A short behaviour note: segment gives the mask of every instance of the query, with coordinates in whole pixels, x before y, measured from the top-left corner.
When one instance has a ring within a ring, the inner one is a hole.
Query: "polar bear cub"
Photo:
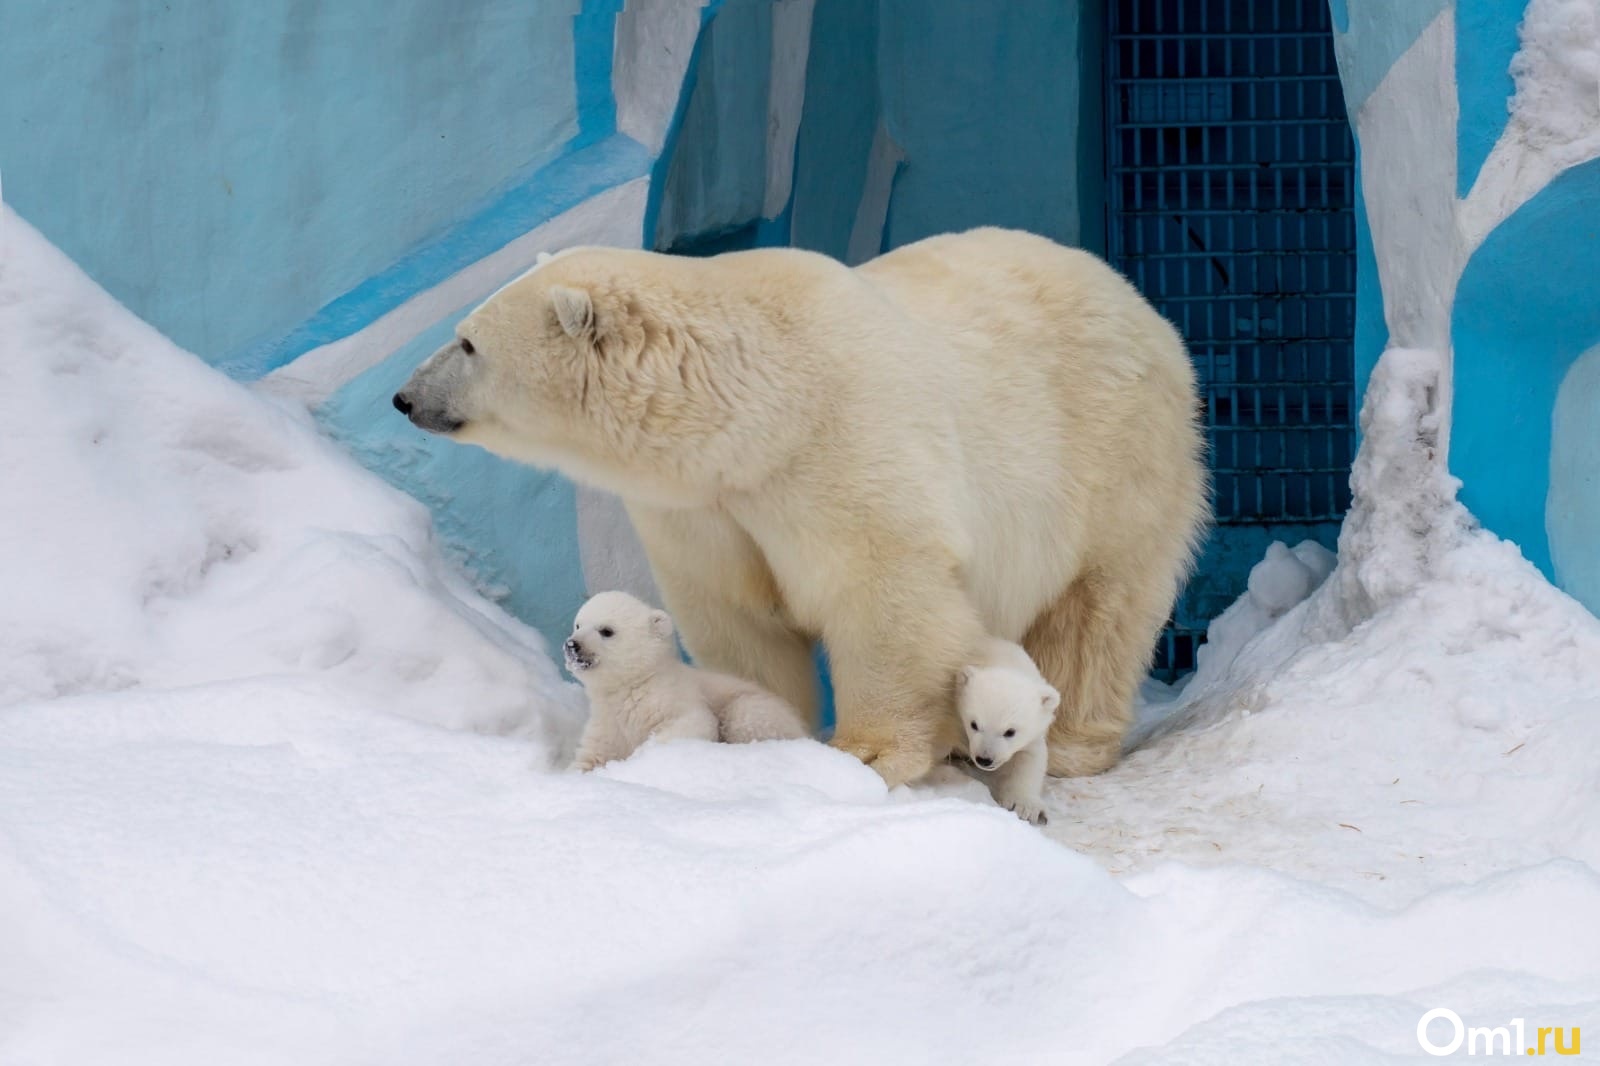
[[[1030,823],[1043,825],[1047,820],[1042,804],[1042,790],[1048,764],[1047,735],[1061,698],[1058,690],[1045,681],[1030,655],[1015,643],[989,637],[979,661],[961,668],[956,679],[957,701],[966,753],[988,783],[994,800]]]
[[[563,646],[567,670],[582,683],[590,700],[590,719],[578,746],[574,767],[585,772],[612,760],[626,758],[651,737],[661,741],[689,738],[736,743],[809,736],[801,714],[784,700],[751,683],[689,666],[679,658],[671,617],[624,592],[610,591],[594,595],[577,613],[572,634]]]

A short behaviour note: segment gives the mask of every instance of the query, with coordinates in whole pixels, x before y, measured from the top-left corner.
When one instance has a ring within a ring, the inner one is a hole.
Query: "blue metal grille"
[[[1207,622],[1243,591],[1249,568],[1273,539],[1317,539],[1332,548],[1349,501],[1348,476],[1354,441],[1353,362],[1354,284],[1353,146],[1334,58],[1325,0],[1111,0],[1108,29],[1108,256],[1184,334],[1201,380],[1213,471],[1217,528],[1157,650],[1156,670],[1170,678],[1191,668]]]

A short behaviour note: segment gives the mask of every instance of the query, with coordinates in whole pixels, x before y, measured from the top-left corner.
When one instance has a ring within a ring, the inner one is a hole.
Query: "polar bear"
[[[954,678],[992,635],[1021,643],[1063,697],[1049,736],[1050,772],[1066,776],[1101,771],[1118,760],[1135,692],[1208,515],[1196,379],[1179,334],[1118,274],[1097,257],[1024,232],[987,228],[923,239],[851,269],[816,252],[766,248],[697,259],[602,247],[566,250],[503,287],[459,323],[454,339],[427,358],[393,399],[416,426],[615,492],[623,499],[687,649],[700,665],[753,681],[810,714],[817,708],[814,642],[826,647],[836,699],[835,745],[860,757],[893,785],[918,778],[955,748]]]
[[[1048,763],[1046,738],[1060,702],[1059,692],[1045,680],[1024,649],[1012,642],[989,638],[979,660],[962,668],[956,679],[956,705],[963,750],[988,786],[994,801],[1031,823],[1041,825],[1047,822],[1041,794]]]
[[[590,715],[574,761],[575,768],[587,771],[614,759],[626,758],[649,738],[661,741],[690,738],[737,743],[774,739],[797,739],[809,735],[800,712],[779,698],[746,681],[690,667],[678,657],[671,617],[624,592],[610,591],[595,595],[580,609],[564,648],[566,668],[583,684],[590,701]]]

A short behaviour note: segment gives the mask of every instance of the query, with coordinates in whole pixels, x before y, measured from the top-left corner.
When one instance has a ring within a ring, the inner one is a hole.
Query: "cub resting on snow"
[[[571,637],[564,644],[565,666],[583,685],[589,697],[590,715],[573,766],[584,771],[630,755],[649,738],[665,741],[686,738],[737,743],[809,736],[800,712],[785,701],[754,684],[733,677],[694,668],[679,659],[671,616],[625,593],[613,591],[596,594],[578,612]]]

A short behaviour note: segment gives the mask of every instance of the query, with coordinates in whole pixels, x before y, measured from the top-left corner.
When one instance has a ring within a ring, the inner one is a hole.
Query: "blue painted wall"
[[[797,143],[791,239],[794,245],[844,259],[867,175],[868,159],[881,112],[878,67],[878,21],[876,4],[852,0],[817,0],[814,10],[804,112]]]
[[[1456,378],[1450,469],[1463,480],[1462,499],[1488,527],[1516,542],[1528,559],[1555,579],[1600,564],[1600,524],[1585,529],[1571,521],[1588,510],[1583,498],[1593,491],[1593,477],[1567,456],[1553,457],[1553,423],[1559,390],[1569,381],[1565,403],[1570,424],[1587,408],[1591,421],[1600,416],[1600,397],[1588,373],[1569,380],[1578,357],[1600,341],[1600,301],[1592,293],[1600,269],[1600,166],[1599,160],[1568,170],[1492,232],[1470,260],[1458,289],[1452,325]],[[1563,569],[1555,567],[1547,524],[1547,498],[1565,499]],[[1552,483],[1553,458],[1569,483]],[[1577,435],[1561,440],[1564,448],[1585,447]],[[1587,478],[1588,493],[1570,478]]]
[[[1530,561],[1591,609],[1600,612],[1600,477],[1600,305],[1591,292],[1600,272],[1600,159],[1567,168],[1490,232],[1466,261],[1448,313],[1453,375],[1449,467],[1462,482],[1461,498],[1486,527],[1516,543]],[[1456,133],[1456,197],[1468,196],[1494,146],[1508,129],[1508,103],[1516,87],[1509,69],[1520,45],[1518,30],[1527,8],[1526,0],[1418,0],[1402,4],[1379,0],[1329,0],[1340,42],[1341,73],[1351,113],[1359,120],[1375,89],[1428,24],[1448,11],[1454,18],[1453,75],[1460,115]],[[1362,387],[1388,339],[1375,253],[1362,192],[1359,208],[1357,360],[1358,388]],[[1396,278],[1399,284],[1438,288],[1438,279]],[[1402,174],[1411,161],[1397,160],[1387,164]]]
[[[181,344],[216,362],[288,333],[330,300],[372,279],[407,252],[552,159],[580,132],[574,26],[580,0],[464,0],[460,3],[286,0],[220,4],[125,0],[103,3],[11,0],[0,6],[0,166],[4,167],[7,201],[125,303]]]
[[[141,316],[201,355],[248,379],[342,337],[584,199],[643,174],[654,179],[640,242],[704,249],[786,241],[843,257],[855,228],[875,133],[882,127],[904,154],[892,186],[881,247],[983,222],[1017,225],[1097,249],[1101,244],[1102,0],[1036,5],[937,0],[816,0],[791,202],[778,218],[763,219],[772,0],[711,0],[660,156],[619,132],[612,78],[619,0],[435,0],[181,4],[152,0],[92,3],[10,0],[0,6],[0,159],[7,200]],[[1569,171],[1493,233],[1466,266],[1453,314],[1457,393],[1450,460],[1470,507],[1592,607],[1600,607],[1600,512],[1595,482],[1600,326],[1584,280],[1595,276],[1600,169],[1590,163]],[[422,436],[392,414],[387,396],[465,311],[463,307],[334,395],[321,415],[362,460],[431,505],[444,538],[513,611],[556,636],[584,595],[572,487],[560,479]],[[1521,2],[1330,0],[1352,114],[1439,12],[1454,8],[1460,109],[1458,191],[1469,189],[1504,124]],[[1388,341],[1370,230],[1363,219],[1358,246],[1357,388]]]
[[[879,91],[887,127],[908,158],[892,189],[885,246],[894,248],[937,233],[989,224],[1024,228],[1075,245],[1084,229],[1080,211],[1079,139],[1099,141],[1099,120],[1080,138],[1080,85],[1084,71],[1080,35],[1083,6],[1077,3],[1043,4],[972,3],[959,0],[880,0],[878,38]]]
[[[647,244],[664,250],[688,237],[722,234],[740,229],[761,218],[765,199],[769,72],[772,58],[772,6],[769,0],[727,0],[706,21],[688,80],[686,103],[670,150]]]
[[[1070,244],[1103,248],[1102,66],[1103,4],[1096,0],[1050,4],[975,4],[959,0],[817,0],[805,110],[799,139],[792,243],[843,258],[860,205],[872,141],[881,121],[906,158],[893,183],[882,247],[891,249],[933,234],[988,224],[1027,228]]]

